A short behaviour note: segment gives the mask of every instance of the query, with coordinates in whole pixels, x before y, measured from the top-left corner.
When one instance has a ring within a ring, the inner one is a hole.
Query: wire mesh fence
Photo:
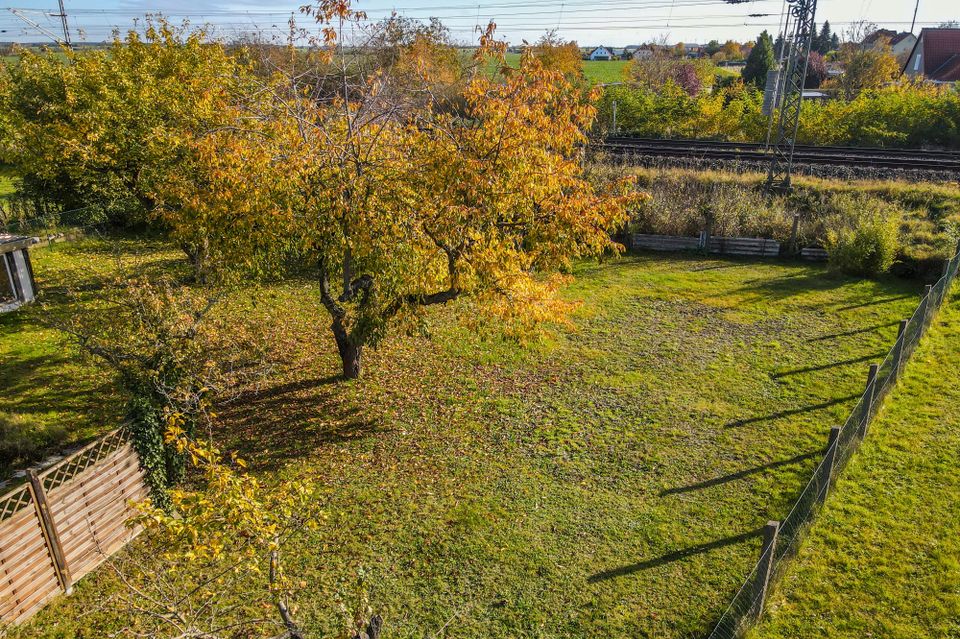
[[[903,367],[913,354],[938,310],[946,299],[948,291],[960,268],[960,245],[958,252],[945,266],[943,276],[936,284],[928,287],[919,305],[911,317],[901,323],[896,341],[882,362],[871,368],[865,391],[841,427],[833,429],[822,459],[790,511],[779,524],[774,535],[765,541],[760,558],[709,635],[709,639],[736,639],[745,635],[761,616],[767,592],[783,575],[789,562],[796,554],[805,533],[809,528],[839,474],[849,461],[868,432],[870,424],[885,397],[895,385]]]

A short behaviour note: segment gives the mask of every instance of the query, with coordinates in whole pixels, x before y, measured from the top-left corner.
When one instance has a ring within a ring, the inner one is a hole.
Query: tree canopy
[[[435,102],[411,99],[420,94],[381,65],[349,75],[342,72],[361,55],[359,46],[347,54],[328,46],[330,74],[304,82],[300,76],[278,76],[258,94],[259,99],[232,111],[233,124],[196,139],[193,147],[197,161],[172,175],[167,220],[179,239],[208,245],[212,261],[229,269],[269,270],[286,261],[316,271],[322,304],[328,312],[346,378],[360,375],[362,349],[378,343],[394,319],[418,313],[418,309],[469,295],[488,313],[518,324],[555,317],[564,307],[552,300],[558,280],[547,275],[572,259],[618,250],[608,232],[625,219],[627,206],[638,197],[622,183],[602,192],[584,178],[580,151],[596,113],[588,95],[560,71],[546,68],[532,49],[525,52],[517,70],[504,65],[501,45],[488,39],[478,55],[498,58],[503,78],[475,72],[464,88],[460,107],[454,112]],[[430,67],[413,63],[423,82],[429,81]],[[341,19],[361,25],[363,18],[348,10]],[[321,4],[321,24],[338,23]],[[318,93],[317,86],[339,88]]]
[[[174,27],[167,23],[148,21],[143,36],[134,31],[105,50],[67,50],[35,53],[25,49],[6,75],[0,77],[0,108],[6,115],[1,122],[5,160],[17,166],[27,189],[55,199],[65,208],[93,207],[116,223],[127,224],[147,221],[155,206],[157,179],[183,160],[192,137],[217,126],[226,107],[238,97],[249,77],[249,69],[219,45],[208,43],[205,31]]]
[[[772,38],[765,29],[758,39],[746,62],[742,75],[745,83],[753,84],[762,90],[766,87],[767,73],[776,65]]]

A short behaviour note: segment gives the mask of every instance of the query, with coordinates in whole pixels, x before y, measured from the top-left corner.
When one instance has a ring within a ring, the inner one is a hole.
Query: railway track
[[[796,146],[794,156],[794,164],[854,167],[887,170],[914,171],[960,172],[960,153],[948,151],[907,150],[854,147],[836,147]],[[597,146],[604,151],[616,155],[641,155],[651,157],[749,162],[762,162],[769,161],[770,156],[764,145],[751,143],[612,137]]]

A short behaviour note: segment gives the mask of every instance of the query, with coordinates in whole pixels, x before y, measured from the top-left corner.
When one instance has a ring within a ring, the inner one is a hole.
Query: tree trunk
[[[333,329],[339,353],[342,363],[343,376],[347,379],[356,379],[360,377],[361,371],[361,365],[362,345],[355,344],[346,336],[345,331],[338,330],[336,325]]]

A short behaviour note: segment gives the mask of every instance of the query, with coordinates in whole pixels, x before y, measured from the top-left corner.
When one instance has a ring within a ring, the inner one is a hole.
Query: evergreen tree
[[[768,71],[774,68],[775,61],[773,40],[765,29],[758,39],[746,62],[742,75],[744,82],[753,84],[761,90],[765,89]]]
[[[776,59],[780,59],[783,53],[783,48],[785,45],[785,40],[782,34],[778,34],[778,35],[774,44],[774,53]]]
[[[826,55],[830,51],[835,49],[834,43],[834,39],[838,39],[836,35],[832,33],[829,21],[825,21],[819,33],[814,42],[813,49],[822,55]],[[837,41],[837,46],[840,44]]]

